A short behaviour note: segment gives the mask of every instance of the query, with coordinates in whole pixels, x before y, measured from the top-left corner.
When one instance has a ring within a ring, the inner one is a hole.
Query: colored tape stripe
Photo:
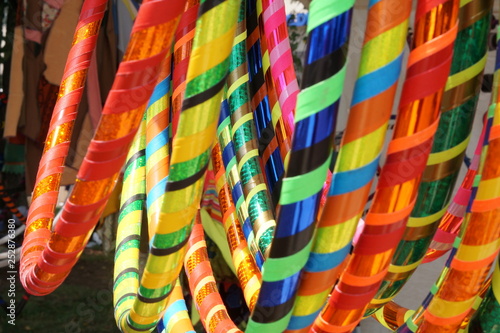
[[[329,1],[315,0],[310,6],[307,29],[308,33],[314,29],[322,24],[347,11],[352,8],[354,4],[354,0],[337,0]]]
[[[328,253],[323,253],[311,252],[305,268],[308,272],[320,272],[328,270],[338,266],[342,263],[345,258],[349,253],[351,249],[351,244],[348,244],[341,249],[336,251]]]
[[[225,84],[227,75],[219,81],[216,84],[200,93],[193,96],[186,97],[183,102],[183,110],[188,110],[186,109],[192,108],[207,101],[219,92],[220,92],[224,85]]]
[[[330,162],[330,156],[327,161],[320,167],[304,175],[283,179],[283,182],[280,200],[280,204],[283,205],[291,204],[305,199],[319,192],[322,188]]]
[[[341,71],[331,77],[308,88],[301,91],[297,99],[297,108],[298,112],[295,117],[295,121],[297,122],[311,116],[311,115],[320,111],[331,105],[340,98],[346,73],[346,67],[344,66]]]
[[[204,163],[206,164],[198,171],[194,174],[182,180],[173,182],[171,181],[167,181],[166,190],[169,191],[177,191],[188,187],[203,177],[208,167],[208,163]]]
[[[305,89],[313,85],[317,82],[323,81],[327,79],[336,73],[340,71],[346,62],[347,52],[347,44],[343,44],[342,46],[331,53],[318,59],[311,63],[305,65],[303,78],[301,86],[302,89]]]
[[[353,95],[353,99],[351,105],[355,105],[371,98],[383,92],[391,87],[398,80],[402,64],[403,57],[401,53],[397,58],[386,65],[378,69],[359,78],[356,82]]]

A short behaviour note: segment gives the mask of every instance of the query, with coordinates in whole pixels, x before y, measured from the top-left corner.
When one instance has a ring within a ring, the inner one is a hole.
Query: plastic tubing
[[[467,212],[460,234],[456,239],[448,261],[440,276],[421,306],[412,317],[407,320],[405,324],[399,328],[397,332],[423,332],[427,333],[442,332],[453,332],[458,330],[470,311],[487,277],[489,271],[500,250],[500,224],[498,223],[500,214],[500,159],[500,121],[499,86],[498,81],[500,77],[497,65],[495,75],[494,96],[490,111],[494,114],[492,127],[488,136],[489,142],[487,149],[483,150],[483,165],[480,179],[468,205]]]
[[[198,8],[199,10],[199,0],[187,0],[185,9],[178,26],[175,36],[173,55],[172,86],[172,96],[171,100],[172,118],[171,122],[172,126],[172,137],[177,133],[178,122],[182,108],[182,103],[184,96],[186,85],[186,78],[188,67],[194,37]]]
[[[304,270],[294,310],[294,316],[288,330],[307,331],[324,304],[340,273],[341,265],[350,251],[352,238],[367,201],[373,177],[376,173],[389,119],[391,114],[398,79],[400,74],[411,6],[411,1],[383,0],[369,4],[367,25],[358,76],[345,132],[341,145],[325,207],[321,216],[309,259]],[[329,55],[316,62],[330,61],[333,65],[340,67],[341,62],[334,58],[347,55],[346,42]],[[348,12],[345,12],[330,23],[343,34],[348,28]],[[316,20],[324,20],[323,29],[330,27],[322,15],[322,6],[316,9],[312,3],[310,16],[314,13]],[[321,44],[322,40],[317,34],[317,42]],[[333,5],[330,10],[337,10]]]
[[[158,328],[160,333],[196,333],[191,322],[186,305],[185,301],[184,301],[182,288],[178,280],[173,290],[162,321],[159,322]]]
[[[236,326],[229,316],[226,308],[219,294],[208,256],[203,229],[201,223],[196,223],[193,228],[187,247],[188,247],[184,261],[185,271],[189,281],[189,287],[193,296],[193,300],[199,313],[203,325],[208,333],[243,333]]]
[[[170,73],[171,63],[171,57],[167,56],[163,63],[156,87],[154,89],[146,110],[146,146],[145,150],[146,158],[146,185],[147,201],[148,225],[149,235],[153,235],[157,225],[162,204],[164,200],[165,190],[169,169],[169,143],[170,121],[170,91],[171,77]]]
[[[268,93],[268,86],[266,82],[264,74],[258,15],[256,5],[256,1],[252,0],[246,1],[246,25],[247,33],[246,44],[249,78],[250,103],[254,114],[255,123],[258,136],[259,152],[265,169],[267,182],[272,198],[273,204],[276,206],[279,200],[279,196],[284,170],[283,160],[280,153],[278,140],[272,118],[271,108]]]
[[[76,253],[69,258],[58,258],[57,250],[50,246],[56,236],[51,230],[54,217],[54,210],[57,204],[61,176],[63,171],[65,160],[69,150],[72,131],[78,108],[83,92],[87,73],[96,44],[102,19],[107,7],[107,0],[86,0],[83,5],[75,31],[73,42],[66,63],[58,95],[58,99],[54,108],[48,132],[42,157],[40,162],[30,208],[28,213],[20,267],[20,279],[23,286],[28,293],[39,296],[49,294],[60,285],[78,258]]]
[[[434,134],[438,125],[441,99],[450,68],[454,42],[457,30],[458,0],[447,0],[430,2],[423,0],[418,2],[416,11],[413,47],[408,60],[406,77],[400,101],[398,114],[392,140],[389,144],[386,162],[381,171],[372,205],[366,217],[364,228],[355,246],[348,264],[335,287],[327,304],[313,325],[313,332],[351,332],[362,318],[368,304],[375,295],[390,265],[390,261],[403,234],[411,211],[415,203],[418,188],[432,144]]]
[[[236,209],[226,181],[226,173],[222,159],[222,155],[219,144],[216,144],[212,151],[212,164],[214,169],[216,185],[222,216],[223,223],[233,263],[236,270],[236,274],[241,286],[246,303],[251,312],[254,308],[261,285],[262,276],[258,266],[248,247],[247,241],[244,236],[240,222],[236,214]]]
[[[500,314],[500,262],[497,258],[491,282],[491,285],[479,306],[476,312],[470,321],[468,327],[463,331],[469,333],[494,333],[500,331],[500,320],[499,322]]]
[[[474,0],[460,6],[458,32],[455,44],[451,68],[441,103],[441,116],[427,164],[422,176],[415,205],[410,215],[407,227],[395,253],[381,287],[371,302],[365,315],[369,315],[394,298],[421,262],[439,224],[447,209],[469,140],[482,80],[482,75],[487,59],[487,39],[489,33],[492,1]]]
[[[441,257],[449,251],[453,247],[453,243],[460,229],[472,191],[471,189],[477,174],[483,145],[488,143],[484,133],[488,132],[492,124],[492,118],[491,118],[483,124],[483,128],[479,139],[477,143],[473,158],[465,176],[459,188],[442,219],[425,255],[421,263],[429,263]]]
[[[352,1],[341,3],[333,3],[331,8],[336,10],[324,10],[324,3],[311,3],[311,20],[309,24],[310,39],[302,88],[297,100],[297,110],[295,116],[295,128],[290,155],[280,195],[278,223],[270,253],[269,263],[265,262],[263,269],[263,284],[256,307],[246,330],[250,332],[262,331],[271,332],[282,331],[287,327],[291,316],[299,281],[300,272],[306,263],[309,255],[324,183],[328,174],[337,112],[345,76],[345,67],[347,56],[346,48],[349,32]],[[319,8],[322,12],[323,21],[314,20],[316,12]],[[331,28],[338,25],[338,29]],[[320,95],[325,97],[318,99]]]
[[[298,83],[296,77],[291,49],[288,37],[288,32],[285,9],[285,5],[283,0],[257,0],[262,9],[262,17],[264,37],[266,38],[266,46],[269,56],[269,62],[271,74],[281,110],[281,115],[287,136],[290,137],[294,130],[294,116],[296,104],[296,100],[299,90]]]
[[[133,304],[139,285],[139,260],[140,250],[141,228],[142,222],[147,223],[147,221],[143,221],[143,213],[146,197],[146,157],[145,153],[146,141],[146,119],[143,119],[129,151],[124,169],[123,184],[120,202],[120,210],[118,220],[118,225],[116,233],[113,284],[113,299],[115,322],[119,324],[123,315],[129,311]]]
[[[236,153],[234,149],[234,144],[232,140],[232,134],[229,107],[224,93],[217,131],[217,138],[222,154],[222,158],[226,174],[225,174],[231,195],[235,204],[237,213],[240,223],[243,222],[242,227],[243,233],[251,252],[254,257],[260,270],[264,261],[264,255],[260,250],[256,240],[254,231],[250,221],[247,204],[244,197],[243,190],[236,160]]]
[[[266,83],[270,106],[272,122],[273,124],[282,160],[285,161],[286,157],[291,149],[291,137],[292,133],[290,128],[285,123],[283,118],[278,96],[271,70],[270,57],[266,39],[266,35],[264,29],[264,19],[262,13],[263,12],[262,5],[262,1],[256,0],[248,0],[249,6],[255,5],[257,10],[259,31],[261,46],[262,66],[264,74],[264,78]]]
[[[239,3],[234,0],[220,2],[207,1],[200,5],[194,41],[186,79],[186,90],[176,136],[173,143],[169,174],[162,209],[155,232],[150,243],[150,250],[137,295],[132,308],[120,324],[123,332],[141,332],[153,330],[168,302],[168,299],[180,272],[194,217],[199,207],[206,169],[207,169],[218,120],[223,87],[227,76],[229,59],[236,25]],[[163,15],[172,11],[157,11]],[[182,2],[180,9],[179,17],[184,6]]]
[[[257,136],[255,128],[253,113],[251,109],[248,87],[248,71],[246,59],[246,48],[245,3],[243,2],[239,13],[238,24],[229,63],[230,72],[227,81],[227,101],[229,108],[231,123],[231,131],[233,144],[236,155],[237,167],[250,220],[258,247],[265,259],[268,254],[268,249],[271,243],[275,226],[274,206],[270,198],[267,185],[261,167],[262,162],[259,154]]]

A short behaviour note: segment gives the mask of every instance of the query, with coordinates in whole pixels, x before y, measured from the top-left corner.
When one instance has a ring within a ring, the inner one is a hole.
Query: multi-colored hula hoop
[[[227,82],[228,86],[227,95],[227,101],[230,112],[232,139],[235,152],[238,170],[251,224],[254,232],[256,242],[262,254],[267,257],[269,247],[271,243],[275,226],[274,207],[270,199],[266,182],[261,167],[261,160],[259,154],[257,138],[253,115],[250,105],[248,90],[248,72],[246,58],[246,49],[245,2],[242,2],[238,19],[238,24],[229,63],[230,71]]]
[[[415,312],[414,310],[411,310],[401,306],[392,301],[382,307],[379,311],[375,312],[372,316],[384,326],[392,331],[396,330],[406,322]],[[471,310],[463,321],[461,326],[457,333],[465,333],[465,330],[468,325],[470,319],[474,314],[477,309],[481,303],[486,293],[489,289],[491,282],[490,278],[483,286],[478,297],[477,297]]]
[[[186,6],[183,15],[181,16],[175,37],[175,41],[173,53],[172,87],[172,99],[171,97],[172,113],[171,120],[172,126],[172,136],[175,136],[182,107],[182,103],[186,86],[186,78],[188,67],[195,31],[196,22],[199,5],[199,0],[187,0]]]
[[[223,215],[223,223],[226,233],[226,235],[237,277],[241,285],[244,297],[248,307],[252,311],[257,300],[258,293],[261,287],[261,282],[262,276],[254,258],[249,249],[236,213],[236,209],[226,181],[225,170],[222,159],[222,155],[219,144],[216,144],[212,151],[212,164],[214,168],[216,181],[216,185],[221,211]]]
[[[40,161],[36,182],[27,219],[20,269],[20,279],[26,291],[33,295],[45,295],[55,290],[69,272],[77,258],[57,258],[56,249],[47,247],[48,243],[54,241],[54,235],[51,230],[58,196],[60,181],[66,157],[69,150],[72,131],[78,108],[83,92],[87,73],[96,44],[102,20],[107,7],[107,0],[86,0],[83,5],[75,31],[73,42],[67,60],[58,95],[58,99],[54,108],[42,157]]]
[[[311,3],[310,22],[308,27],[311,42],[308,46],[307,58],[302,91],[298,97],[295,130],[290,157],[280,196],[279,222],[274,237],[269,259],[263,265],[263,283],[257,304],[248,326],[248,332],[260,331],[273,332],[286,330],[291,316],[301,271],[308,259],[324,182],[328,174],[336,117],[345,76],[345,66],[347,55],[346,48],[350,24],[352,2],[336,3],[332,6],[336,10],[326,11],[322,10],[322,20],[318,16],[317,8],[325,9],[320,1]],[[328,46],[320,49],[316,43],[320,40]],[[331,29],[337,24],[348,29]],[[329,29],[324,29],[323,24],[329,25]],[[326,98],[317,99],[318,94]],[[339,23],[338,16],[342,16]]]
[[[470,321],[468,327],[464,332],[469,333],[494,333],[500,331],[500,320],[499,322],[500,314],[500,261],[497,257],[497,260],[493,274],[490,287],[475,314]]]
[[[487,116],[479,141],[476,148],[475,155],[462,186],[457,193],[443,220],[445,223],[447,216],[450,216],[450,224],[444,226],[445,236],[439,240],[439,243],[446,244],[446,248],[442,250],[443,253],[448,251],[448,243],[453,241],[452,250],[445,266],[449,268],[460,242],[453,229],[460,227],[466,209],[470,211],[470,203],[477,191],[477,187],[480,182],[482,169],[484,166],[484,160],[487,153],[489,141],[489,134],[493,125],[493,117],[495,113],[495,103],[490,106]],[[378,311],[374,315],[380,322],[392,329],[396,329],[404,324],[416,311],[406,309],[391,301],[383,307],[383,310]],[[498,97],[498,79],[496,79],[500,74],[500,53],[497,51],[494,86],[492,90],[492,101],[496,101]],[[426,299],[427,304],[437,289],[434,287],[431,293]],[[462,329],[466,319],[464,319],[461,328]],[[435,235],[436,244],[438,242]],[[471,314],[469,312],[465,318]],[[438,229],[437,236],[440,231]],[[466,208],[461,207],[466,205]]]
[[[145,150],[146,158],[146,182],[148,225],[149,235],[153,235],[156,228],[164,199],[166,182],[168,177],[169,167],[169,148],[170,114],[170,89],[171,77],[170,73],[171,59],[169,55],[164,61],[157,84],[152,94],[146,110],[146,146]]]
[[[470,310],[462,322],[457,333],[465,333],[468,327],[472,317],[475,315],[479,307],[485,299],[487,292],[490,290],[492,279],[491,275],[483,284]]]
[[[38,284],[48,291],[56,288],[65,278],[81,253],[107,202],[127,155],[130,144],[135,134],[151,93],[157,81],[160,65],[170,48],[177,23],[184,6],[184,2],[157,1],[153,0],[142,4],[133,28],[130,42],[105,105],[97,131],[91,142],[77,177],[76,183],[68,201],[66,202],[60,219],[47,249],[43,255],[43,262],[31,266],[26,278],[27,282],[32,285]]]
[[[465,215],[465,212],[472,193],[472,188],[476,178],[481,154],[481,149],[488,140],[485,140],[485,132],[489,132],[488,128],[492,123],[492,117],[491,121],[487,121],[483,127],[471,164],[466,174],[460,187],[455,195],[442,220],[441,224],[434,237],[426,256],[422,261],[423,263],[430,262],[440,257],[453,248],[453,244],[456,238]],[[401,326],[415,311],[403,307],[392,301],[390,301],[373,314],[371,315],[384,326],[390,329],[394,330]]]
[[[255,0],[246,0],[246,23],[247,33],[246,44],[248,63],[250,98],[259,140],[259,152],[265,169],[267,182],[275,207],[279,201],[279,196],[282,178],[284,173],[284,164],[280,153],[278,141],[275,131],[275,124],[273,124],[267,85],[265,81],[262,58],[258,15]]]
[[[494,99],[489,111],[494,112],[493,125],[489,134],[489,143],[488,148],[483,150],[485,154],[483,167],[480,172],[481,176],[471,198],[460,235],[456,239],[450,257],[437,282],[432,288],[422,305],[406,323],[398,329],[398,332],[427,332],[457,331],[468,314],[487,277],[489,271],[500,250],[500,204],[500,115],[499,86],[498,81],[500,77],[497,65],[495,76]]]
[[[292,54],[288,36],[288,30],[287,25],[284,0],[256,0],[261,3],[264,35],[266,39],[266,48],[269,52],[270,68],[281,111],[286,134],[289,136],[294,132],[294,116],[296,105],[296,100],[299,90],[294,67]]]
[[[324,309],[316,320],[313,329],[317,332],[328,332],[334,330],[340,332],[349,332],[354,329],[361,319],[368,304],[378,289],[386,273],[396,247],[403,235],[407,221],[416,199],[418,187],[432,145],[433,137],[439,121],[439,108],[442,95],[451,64],[453,45],[457,30],[458,0],[444,0],[430,4],[425,1],[418,1],[415,22],[415,35],[413,48],[409,57],[407,74],[403,89],[393,138],[389,144],[387,160],[381,171],[372,205],[366,217],[364,229],[359,238],[349,262]],[[439,15],[440,20],[428,20]]]
[[[274,84],[274,80],[271,71],[270,57],[264,30],[264,19],[262,13],[263,12],[262,5],[262,1],[254,0],[248,0],[256,2],[260,36],[262,63],[265,81],[266,82],[271,112],[271,116],[282,160],[285,160],[291,148],[291,137],[293,133],[285,124],[285,120],[283,118],[278,95]]]
[[[486,153],[489,141],[488,139],[490,130],[493,123],[494,108],[491,107],[487,115],[488,119],[483,127],[483,132],[479,141],[477,146],[476,153],[482,156],[477,156],[477,163],[480,166],[476,167],[477,172],[474,173],[471,186],[468,191],[463,193],[457,192],[456,197],[462,195],[462,197],[456,198],[455,201],[460,200],[460,204],[465,204],[467,210],[472,199],[471,197],[477,192],[477,187],[481,178],[481,172],[484,162],[484,157]],[[385,326],[393,330],[395,330],[403,325],[415,312],[414,310],[410,310],[399,305],[392,301],[385,305],[373,315],[377,320]],[[448,268],[460,242],[456,239],[457,235],[454,235],[450,256],[445,264]],[[496,99],[496,90],[494,88],[492,101]],[[451,204],[448,210],[454,208]],[[462,224],[462,220],[456,223]],[[480,165],[479,160],[483,162]],[[455,215],[460,213],[454,212]],[[465,199],[469,200],[465,203]]]
[[[120,210],[118,220],[118,225],[116,234],[115,257],[113,284],[114,311],[115,319],[117,324],[121,321],[121,317],[131,308],[139,286],[139,251],[141,235],[141,226],[143,222],[143,211],[146,199],[146,158],[145,154],[146,140],[146,119],[143,118],[128,154],[123,177],[123,185],[120,202]]]
[[[409,16],[411,9],[411,1],[383,0],[370,5],[360,68],[354,92],[352,105],[327,199],[318,227],[309,259],[304,270],[289,330],[306,331],[313,322],[327,298],[340,272],[340,267],[350,250],[352,237],[369,195],[372,180],[375,175],[391,111],[402,62],[402,55],[405,43]],[[328,56],[316,61],[339,67],[343,63],[337,59],[347,54],[347,43],[341,45]],[[339,33],[347,33],[349,27],[348,12],[340,13],[332,22],[327,22],[315,29],[326,29],[336,22],[340,28]],[[322,8],[327,3],[319,3],[316,12],[313,1],[310,9],[323,19]],[[317,35],[318,43],[324,40]],[[331,5],[332,10],[340,10]],[[387,50],[381,53],[381,49]]]
[[[150,243],[150,251],[136,299],[132,308],[120,324],[123,330],[129,332],[138,332],[151,331],[155,326],[167,302],[182,267],[182,261],[191,229],[191,225],[199,206],[205,176],[217,124],[223,87],[227,76],[229,57],[233,40],[239,6],[237,0],[228,0],[221,2],[207,1],[200,3],[196,31],[186,81],[186,90],[179,125],[173,145],[171,162],[164,200],[157,227]],[[220,17],[226,18],[221,22]]]
[[[182,288],[178,280],[171,294],[170,299],[163,317],[163,320],[159,322],[158,327],[158,331],[161,333],[196,333],[191,322],[186,305],[185,301],[184,301]]]
[[[459,188],[442,219],[425,255],[421,263],[429,263],[441,257],[449,251],[453,247],[453,243],[459,231],[466,212],[466,208],[471,196],[471,189],[479,167],[482,148],[487,141],[485,133],[489,132],[492,124],[492,118],[489,118],[484,124],[470,165],[464,178]]]
[[[210,263],[208,255],[204,235],[203,228],[200,223],[196,223],[193,227],[188,243],[188,247],[184,262],[185,271],[189,281],[189,287],[193,296],[193,300],[199,312],[202,323],[208,333],[216,333],[229,332],[234,333],[238,332],[243,333],[236,326],[228,315],[227,310],[218,291],[216,283]]]
[[[370,315],[383,305],[393,299],[421,262],[439,224],[447,209],[469,140],[482,81],[482,74],[486,63],[487,53],[487,42],[490,26],[492,1],[474,0],[460,7],[458,32],[453,54],[451,69],[441,103],[441,115],[430,155],[419,186],[418,195],[404,234],[393,257],[387,273],[377,294],[371,302],[366,315]]]
[[[237,164],[232,135],[229,107],[225,95],[222,102],[218,128],[217,129],[217,138],[222,154],[222,158],[226,174],[226,178],[236,209],[237,215],[240,221],[243,221],[242,229],[243,233],[251,252],[254,257],[260,270],[264,261],[264,256],[257,243],[248,212],[248,207],[244,197],[243,190]]]
[[[308,106],[319,109],[324,99],[318,99],[312,96],[329,96],[329,109],[333,110],[333,124],[335,120],[347,66],[347,52],[352,12],[353,1],[337,1],[332,4],[322,1],[312,1],[308,25],[309,39],[306,62],[302,86],[304,90],[299,95],[297,107],[297,116],[300,109],[304,109]],[[334,239],[330,234],[331,226],[320,222],[309,258],[302,275],[292,318],[288,327],[288,332],[296,331],[301,332],[307,331],[322,307],[336,279],[335,267],[343,261],[338,262],[329,256],[332,252],[335,257],[335,250],[332,246]],[[330,135],[317,144],[321,146],[331,146],[333,131]],[[332,92],[326,93],[325,86],[331,86]],[[301,95],[311,93],[305,101]],[[294,164],[290,158],[289,170]],[[326,216],[326,209],[321,216]],[[326,122],[326,120],[318,120],[318,122]],[[299,123],[297,123],[296,131],[298,131]],[[326,237],[330,237],[328,241],[324,241]],[[323,218],[322,222],[328,221]],[[329,201],[330,206],[333,201]]]

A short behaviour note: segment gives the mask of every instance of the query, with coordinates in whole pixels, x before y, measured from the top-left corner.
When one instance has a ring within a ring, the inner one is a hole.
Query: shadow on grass
[[[118,332],[113,316],[112,295],[112,276],[113,262],[109,257],[91,252],[84,254],[64,283],[55,292],[43,297],[31,297],[20,315],[15,318],[15,327],[7,322],[10,318],[6,316],[2,309],[0,320],[0,332],[11,333],[24,332],[47,333],[111,333]],[[6,279],[2,276],[0,293],[5,301],[10,301],[7,297]],[[21,285],[17,282],[16,291],[16,298],[18,303],[23,293]]]

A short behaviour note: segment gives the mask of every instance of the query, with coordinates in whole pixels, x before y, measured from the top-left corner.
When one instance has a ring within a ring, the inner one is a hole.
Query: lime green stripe
[[[413,322],[411,316],[406,323],[408,327],[412,332],[416,332],[418,328],[418,326]]]
[[[435,283],[431,288],[430,291],[433,295],[437,295],[436,294],[439,288]]]
[[[222,131],[228,126],[229,126],[230,122],[230,118],[228,117],[222,121],[218,127],[217,131],[217,135],[218,137],[220,136]]]
[[[244,197],[245,196],[241,195],[238,200],[235,206],[237,207],[235,208],[239,210],[242,204],[245,202]]]
[[[306,174],[294,177],[284,178],[280,198],[280,204],[283,205],[289,204],[301,201],[319,192],[322,188],[325,181],[331,157],[329,157],[320,167]]]
[[[295,122],[302,120],[322,110],[336,102],[340,97],[342,93],[346,71],[346,65],[339,72],[329,78],[303,90],[298,94]]]
[[[354,0],[314,0],[310,5],[309,15],[308,20],[307,33],[320,25],[345,12],[349,10],[354,4]]]
[[[474,187],[478,187],[481,180],[481,176],[483,175],[478,174],[480,175],[476,175],[474,179],[473,185]]]
[[[265,263],[263,267],[263,281],[270,282],[281,281],[295,274],[301,270],[307,262],[312,244],[312,239],[303,249],[293,255],[281,258],[268,258]]]
[[[226,167],[226,176],[230,177],[231,173],[231,169],[232,171],[233,167],[236,167],[236,157],[233,156],[233,157],[228,163]],[[236,181],[235,182],[236,184]]]

